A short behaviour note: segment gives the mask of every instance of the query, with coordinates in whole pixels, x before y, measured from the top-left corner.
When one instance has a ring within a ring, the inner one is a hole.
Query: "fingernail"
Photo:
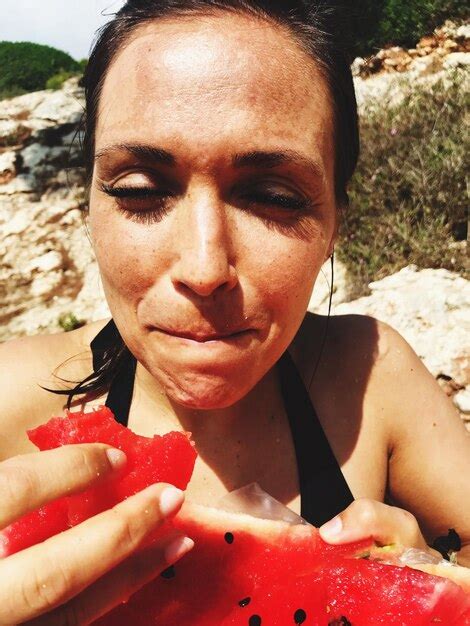
[[[165,558],[167,563],[171,564],[180,558],[186,553],[193,548],[194,542],[188,537],[179,537],[169,544],[166,548],[164,552]]]
[[[118,449],[112,448],[106,450],[106,454],[108,458],[110,463],[114,469],[120,469],[126,464],[127,458],[124,452]]]
[[[184,498],[184,495],[182,491],[174,487],[165,488],[160,497],[160,510],[165,517],[170,515],[180,508]]]
[[[323,539],[327,540],[331,538],[337,537],[341,532],[343,528],[343,524],[340,516],[337,516],[331,520],[320,527],[319,532]]]

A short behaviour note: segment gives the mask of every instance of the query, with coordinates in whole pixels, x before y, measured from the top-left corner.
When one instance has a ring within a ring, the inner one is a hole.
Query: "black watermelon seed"
[[[251,601],[251,597],[247,597],[239,601],[239,606],[243,608],[249,605]]]
[[[249,626],[261,626],[262,622],[261,617],[257,615],[254,615],[250,617],[249,622]]]
[[[306,613],[303,609],[299,609],[295,612],[294,617],[294,622],[296,625],[300,625],[304,623],[307,617]]]
[[[161,577],[165,579],[170,579],[174,578],[176,574],[174,566],[171,566],[162,572],[161,573]]]
[[[228,532],[227,532],[224,537],[225,540],[228,544],[232,544],[234,541],[234,536],[232,533]]]

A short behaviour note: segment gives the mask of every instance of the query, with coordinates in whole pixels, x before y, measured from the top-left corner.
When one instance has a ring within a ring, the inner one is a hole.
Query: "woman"
[[[315,4],[308,9],[300,2],[188,0],[155,2],[129,1],[97,41],[87,72],[87,124],[85,141],[90,187],[88,226],[114,321],[96,323],[67,334],[22,339],[2,346],[4,396],[9,398],[1,418],[1,495],[0,527],[43,502],[101,479],[126,459],[104,445],[75,446],[34,454],[23,432],[64,411],[64,396],[45,391],[62,379],[82,382],[71,397],[73,407],[90,408],[106,401],[132,430],[145,436],[177,429],[191,430],[200,455],[186,497],[201,503],[213,503],[226,493],[254,481],[279,500],[318,526],[327,542],[339,543],[373,535],[380,543],[399,542],[424,549],[450,528],[457,528],[463,543],[458,562],[470,564],[469,488],[470,458],[468,437],[454,409],[404,340],[389,328],[368,317],[349,316],[326,319],[306,314],[309,296],[322,264],[332,255],[341,210],[347,207],[346,186],[357,160],[357,120],[351,73],[334,33],[334,16]],[[145,553],[136,551],[150,530],[180,509],[183,495],[159,484],[56,538],[0,562],[0,623],[87,624],[192,548],[191,539],[178,537]]]

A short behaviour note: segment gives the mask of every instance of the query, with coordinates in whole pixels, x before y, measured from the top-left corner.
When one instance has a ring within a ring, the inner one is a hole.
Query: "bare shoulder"
[[[385,457],[384,477],[386,484],[386,496],[389,501],[413,513],[417,518],[425,535],[430,539],[446,532],[448,528],[457,528],[465,544],[470,542],[469,512],[461,503],[470,501],[470,437],[452,403],[405,339],[391,327],[372,318],[361,316],[340,316],[331,318],[323,352],[311,389],[314,400],[323,410],[323,424],[340,460],[352,459],[353,469],[350,474],[353,482],[358,476],[364,483],[369,479],[367,475],[360,475],[360,467],[367,466],[371,456],[375,461],[368,474],[375,471]],[[307,317],[296,341],[295,354],[304,376],[310,376],[316,365],[326,326],[325,318]]]
[[[398,334],[385,324],[371,317],[360,315],[349,315],[333,316],[329,319],[323,316],[307,314],[291,347],[292,352],[301,373],[306,381],[312,380],[313,385],[324,387],[324,383],[329,380],[347,380],[353,377],[364,386],[377,363],[390,349]]]
[[[29,444],[24,434],[26,429],[44,422],[54,414],[60,413],[64,410],[66,397],[48,392],[44,388],[65,389],[71,386],[64,381],[79,381],[90,373],[92,365],[90,349],[90,342],[106,321],[99,321],[70,332],[19,338],[0,344],[0,391],[3,401],[0,407],[0,459],[29,450]]]
[[[292,347],[297,363],[306,376],[316,370],[319,378],[324,378],[336,371],[335,378],[339,376],[349,379],[352,375],[358,382],[360,378],[369,389],[376,383],[380,383],[384,375],[389,383],[391,378],[427,373],[427,377],[434,380],[407,342],[397,331],[387,324],[370,316],[360,315],[345,315],[333,316],[328,320],[323,316],[314,315],[309,313],[305,318]]]

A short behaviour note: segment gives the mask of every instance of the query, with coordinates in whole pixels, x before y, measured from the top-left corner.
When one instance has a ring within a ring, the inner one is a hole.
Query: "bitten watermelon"
[[[371,542],[363,542],[337,547],[324,543],[314,527],[260,519],[187,503],[172,524],[195,540],[195,548],[163,575],[136,593],[127,604],[118,607],[96,622],[97,626],[118,626],[140,622],[150,626],[284,626],[303,624],[307,626],[349,625],[358,626],[386,625],[395,626],[420,626],[435,624],[464,626],[463,613],[470,608],[470,595],[452,581],[405,567],[399,567],[351,557],[364,554]]]
[[[110,478],[104,482],[79,494],[62,498],[24,516],[4,530],[0,535],[1,555],[7,556],[44,540],[112,506],[152,484],[158,482],[167,482],[185,490],[194,468],[196,452],[188,433],[176,432],[150,438],[139,436],[117,422],[108,407],[101,407],[88,413],[67,412],[66,416],[53,418],[43,425],[28,431],[28,437],[41,450],[49,450],[67,444],[92,443],[97,442],[108,444],[124,451],[127,457],[126,465],[115,478]]]

